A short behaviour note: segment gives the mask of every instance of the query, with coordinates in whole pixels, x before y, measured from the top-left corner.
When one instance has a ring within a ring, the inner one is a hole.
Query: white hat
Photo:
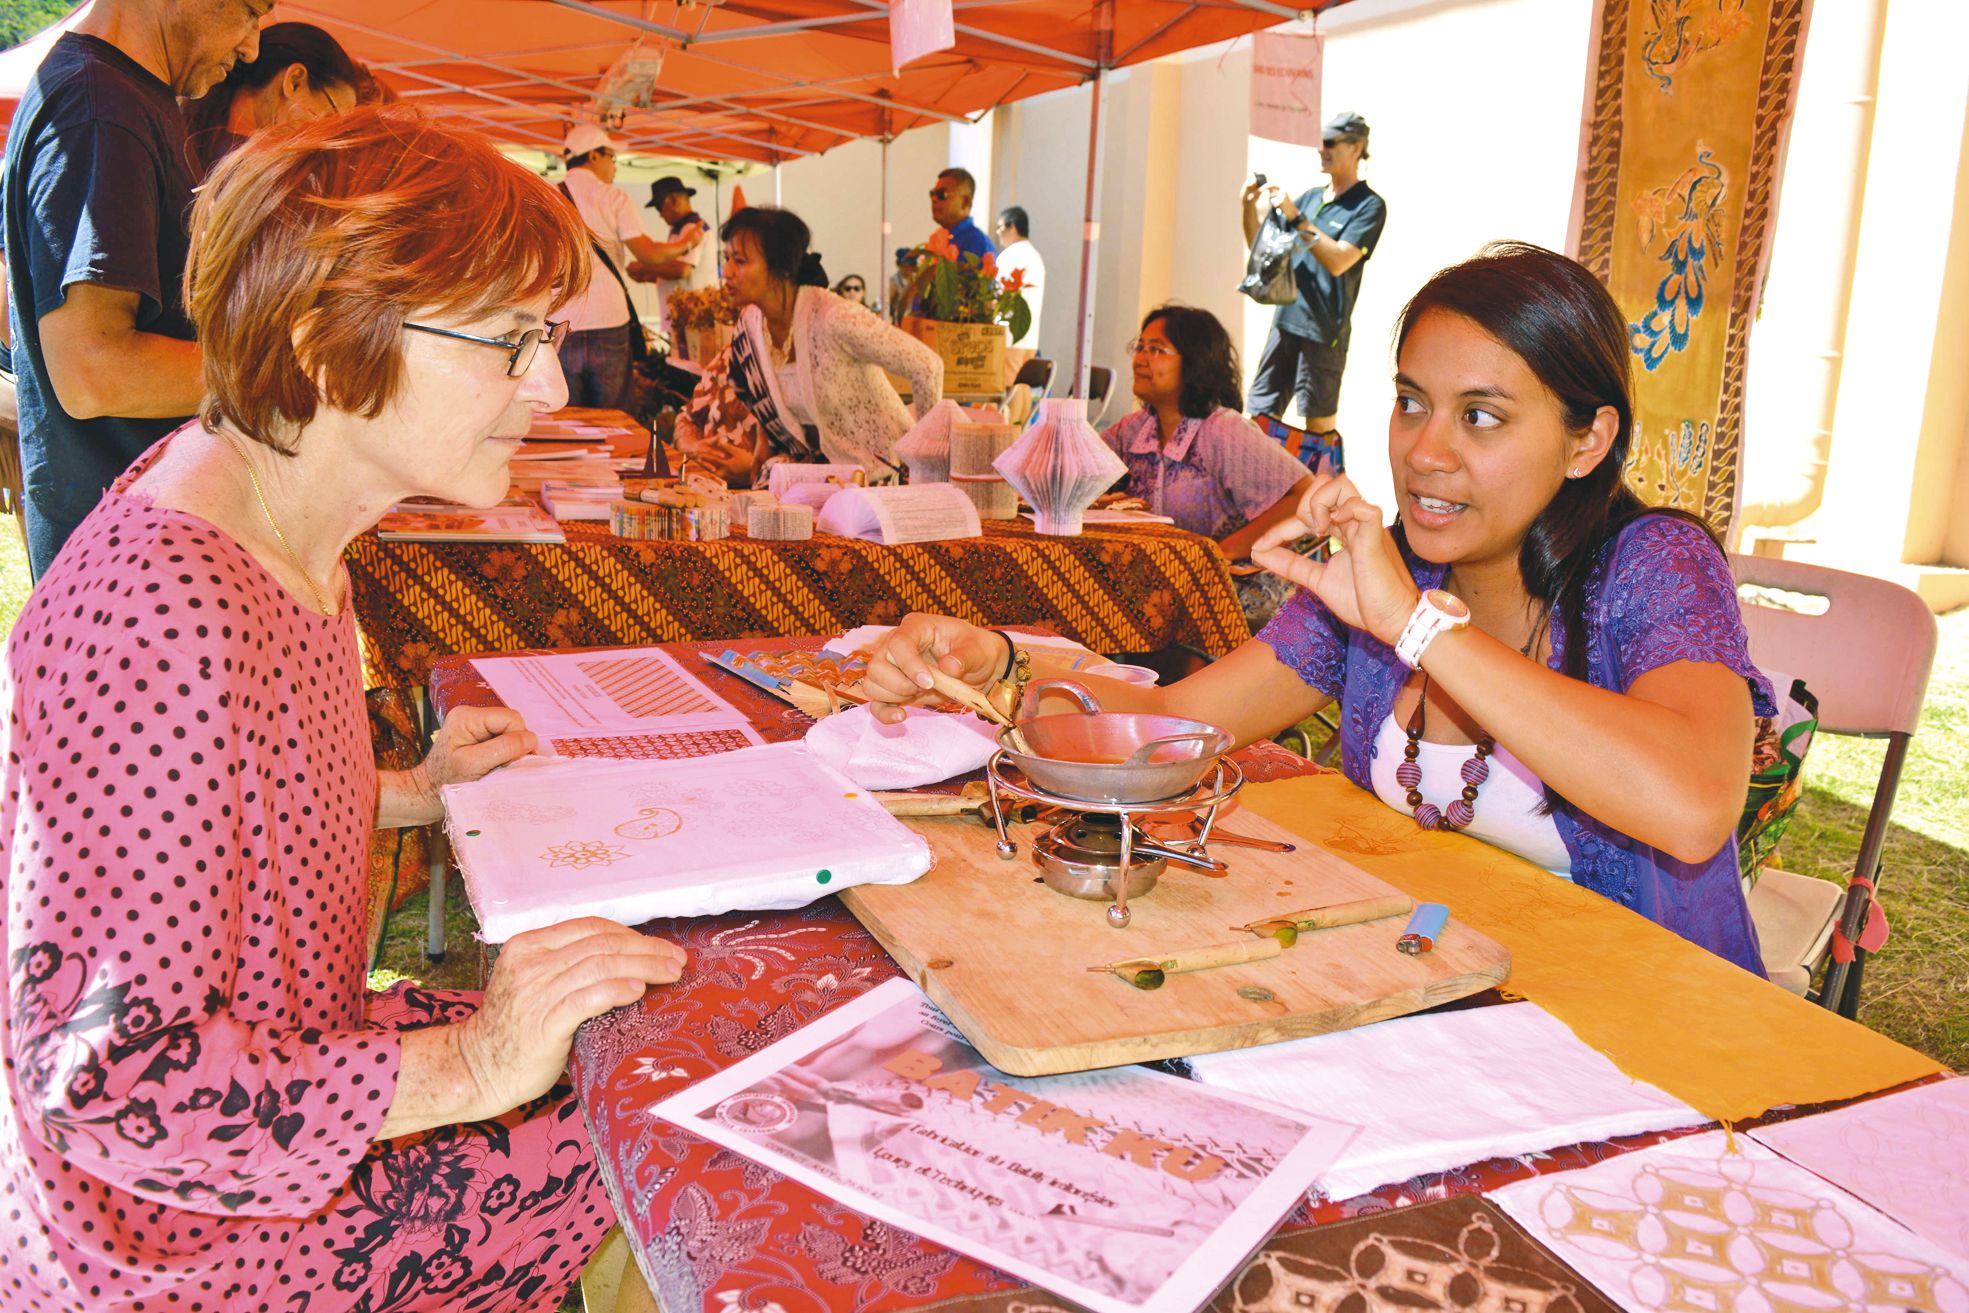
[[[569,130],[564,141],[564,157],[571,159],[585,155],[604,147],[615,150],[615,143],[600,127],[589,124],[575,124]]]

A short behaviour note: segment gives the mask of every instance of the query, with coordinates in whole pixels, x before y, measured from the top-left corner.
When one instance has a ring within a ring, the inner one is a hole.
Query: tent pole
[[[1091,81],[1088,163],[1078,295],[1079,313],[1073,375],[1073,395],[1087,398],[1094,316],[1092,295],[1102,179],[1103,101],[1107,64],[1112,52],[1113,0],[1099,0],[1096,13],[1098,64]]]
[[[878,238],[878,257],[872,273],[866,278],[865,299],[878,285],[886,292],[889,286],[888,270],[890,265],[889,242],[891,227],[889,216],[889,173],[888,162],[890,138],[887,134],[885,122],[885,132],[880,141],[880,214]],[[883,298],[877,296],[876,301],[893,320],[893,308],[886,305]]]

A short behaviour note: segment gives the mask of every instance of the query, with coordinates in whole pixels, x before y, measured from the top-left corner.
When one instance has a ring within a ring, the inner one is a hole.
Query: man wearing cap
[[[667,224],[670,242],[684,247],[680,254],[653,264],[639,260],[632,262],[629,272],[632,278],[655,282],[660,298],[659,320],[665,333],[671,333],[669,299],[677,291],[708,286],[715,278],[715,260],[703,260],[700,253],[702,245],[708,237],[707,224],[689,203],[696,192],[675,175],[667,175],[652,182],[650,199],[645,206],[656,210],[659,218]],[[686,245],[685,236],[694,229],[698,236]]]
[[[1364,264],[1378,244],[1386,216],[1384,200],[1359,178],[1359,166],[1368,156],[1369,126],[1361,115],[1350,111],[1336,115],[1325,126],[1320,153],[1329,185],[1309,190],[1294,201],[1279,188],[1254,182],[1242,193],[1244,229],[1248,245],[1256,238],[1260,221],[1260,197],[1301,234],[1293,264],[1298,300],[1278,308],[1250,390],[1249,411],[1255,417],[1281,417],[1288,399],[1296,392],[1303,424],[1312,438],[1328,444],[1339,441],[1336,426],[1340,385]]]
[[[593,239],[596,258],[587,289],[567,304],[563,313],[569,327],[559,353],[572,405],[623,409],[630,403],[631,333],[641,334],[640,320],[634,315],[624,275],[632,257],[654,267],[692,251],[703,234],[703,224],[686,225],[676,242],[659,243],[646,233],[633,198],[613,185],[616,169],[616,145],[599,127],[581,123],[570,130],[563,145],[569,171],[560,186],[580,214]]]

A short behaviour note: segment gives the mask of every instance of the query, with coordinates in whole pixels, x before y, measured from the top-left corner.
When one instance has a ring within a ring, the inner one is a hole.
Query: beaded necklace
[[[1405,798],[1419,827],[1425,830],[1462,830],[1474,820],[1474,803],[1488,775],[1488,760],[1495,749],[1495,738],[1486,732],[1476,744],[1472,756],[1462,764],[1459,774],[1464,783],[1461,796],[1440,810],[1424,799],[1419,787],[1422,775],[1418,760],[1424,724],[1429,677],[1424,671],[1417,705],[1405,729],[1404,760],[1396,767],[1395,778],[1398,785],[1406,790]],[[1539,632],[1536,626],[1520,653],[1528,657]]]

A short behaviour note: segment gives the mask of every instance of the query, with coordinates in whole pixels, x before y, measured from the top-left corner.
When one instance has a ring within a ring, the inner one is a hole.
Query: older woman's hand
[[[1007,645],[999,634],[952,617],[913,612],[869,653],[863,686],[876,719],[892,723],[904,719],[904,706],[938,704],[947,699],[932,691],[931,665],[975,687],[983,688],[1003,673],[1007,664]]]
[[[548,1091],[564,1071],[576,1027],[594,1016],[638,1001],[649,986],[673,983],[680,975],[687,957],[678,946],[599,918],[580,918],[514,936],[500,950],[478,1012],[455,1027],[459,1054],[471,1087],[470,1101],[483,1117],[496,1116]]]
[[[1385,523],[1382,510],[1366,501],[1345,475],[1328,475],[1316,480],[1301,499],[1294,515],[1269,528],[1252,547],[1249,559],[1273,573],[1312,592],[1339,620],[1392,646],[1413,611],[1420,594]],[[1324,563],[1292,552],[1287,545],[1308,534],[1320,540],[1339,536],[1345,551]]]
[[[421,766],[431,789],[476,780],[499,767],[536,751],[538,737],[526,728],[521,713],[505,707],[460,706],[450,711],[433,739],[431,749]]]

